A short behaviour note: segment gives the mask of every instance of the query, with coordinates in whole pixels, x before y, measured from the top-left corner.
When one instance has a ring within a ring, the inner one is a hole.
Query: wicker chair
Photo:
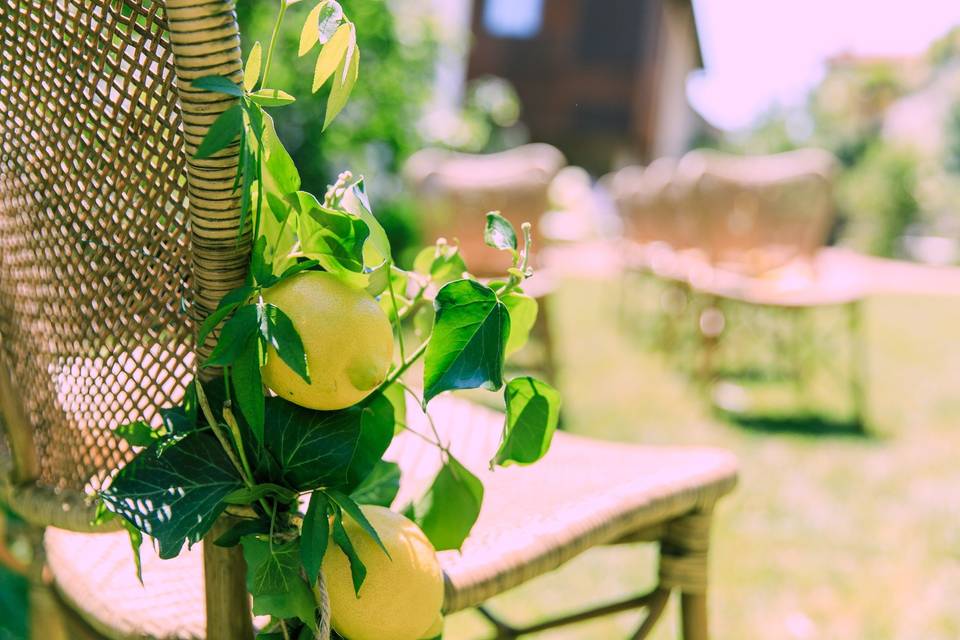
[[[0,0],[0,219],[0,408],[10,463],[2,482],[2,499],[44,537],[33,566],[32,635],[36,638],[253,638],[242,553],[202,543],[175,560],[161,562],[144,546],[144,586],[137,585],[125,533],[91,527],[92,508],[85,496],[100,487],[133,453],[111,430],[131,419],[157,420],[157,408],[177,402],[211,344],[195,345],[195,326],[245,275],[248,242],[237,243],[239,204],[231,186],[238,155],[234,146],[205,161],[191,158],[208,127],[233,100],[191,88],[191,80],[214,73],[240,79],[239,37],[232,2],[219,0],[89,0],[52,3]],[[706,564],[711,507],[736,483],[735,463],[726,452],[618,446],[558,434],[548,457],[535,467],[487,472],[488,502],[462,554],[444,554],[447,612],[478,605],[491,596],[552,569],[592,546],[621,541],[661,541],[660,586],[652,593],[559,622],[641,607],[650,609],[637,637],[648,632],[673,588],[682,592],[683,625],[687,639],[706,638]],[[479,473],[495,444],[502,422],[495,413],[455,400],[437,401],[440,427],[457,431],[456,453]],[[390,454],[405,468],[404,496],[416,494],[437,463],[415,440],[398,438]],[[508,638],[524,632],[496,621],[499,637]]]

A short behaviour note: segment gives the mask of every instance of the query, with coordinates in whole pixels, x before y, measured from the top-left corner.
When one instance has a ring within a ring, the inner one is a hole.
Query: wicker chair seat
[[[736,463],[731,455],[720,450],[634,446],[600,442],[558,432],[548,456],[534,466],[488,470],[488,461],[495,451],[502,426],[501,414],[455,399],[439,399],[430,408],[444,442],[451,441],[453,454],[482,478],[487,490],[480,518],[461,552],[440,553],[447,579],[445,609],[451,612],[474,606],[499,593],[553,569],[592,546],[611,543],[698,509],[709,509],[717,499],[732,489],[736,479]],[[48,561],[61,594],[93,628],[111,637],[202,638],[205,625],[202,578],[202,552],[198,545],[177,559],[160,561],[148,544],[143,547],[143,587],[137,582],[125,533],[82,534],[48,528],[46,539]],[[418,438],[406,433],[397,438],[386,456],[399,462],[405,474],[397,504],[403,505],[426,489],[441,462],[435,448]],[[429,433],[429,426],[413,404],[408,409],[408,424],[421,433]]]

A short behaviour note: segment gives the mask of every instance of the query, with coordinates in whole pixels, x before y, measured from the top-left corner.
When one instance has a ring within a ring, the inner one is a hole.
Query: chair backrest
[[[20,413],[32,435],[33,452],[19,451],[20,477],[59,490],[90,492],[131,455],[126,444],[113,436],[112,429],[131,420],[157,421],[157,408],[177,402],[193,376],[196,359],[194,327],[244,275],[246,243],[236,244],[237,200],[231,189],[237,154],[235,146],[204,162],[189,158],[209,126],[235,99],[190,88],[189,80],[212,74],[241,77],[239,38],[232,3],[177,0],[62,0],[58,2],[0,1],[0,162],[0,359],[13,390],[2,398],[5,415]]]
[[[472,271],[481,276],[502,274],[510,265],[509,256],[483,244],[482,232],[485,213],[497,209],[518,228],[523,221],[533,224],[535,248],[543,246],[537,230],[539,220],[549,207],[548,190],[551,182],[566,162],[562,153],[551,145],[536,143],[493,154],[466,154],[437,149],[422,150],[410,158],[405,168],[406,177],[417,197],[426,238],[444,237],[459,240],[462,253]]]
[[[754,272],[769,270],[798,257],[810,257],[824,244],[834,213],[831,190],[836,161],[829,153],[816,149],[804,149],[786,153],[762,156],[736,156],[708,151],[692,151],[678,161],[665,158],[658,159],[646,168],[627,167],[605,180],[626,223],[629,236],[640,243],[663,242],[678,250],[695,249],[713,264]]]

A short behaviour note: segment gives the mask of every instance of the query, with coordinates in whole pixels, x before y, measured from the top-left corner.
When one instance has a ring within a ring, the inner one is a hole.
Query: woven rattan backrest
[[[217,158],[191,164],[188,158],[214,118],[231,104],[225,97],[189,89],[189,80],[210,73],[239,74],[239,41],[231,4],[216,1],[90,0],[0,0],[0,335],[3,357],[32,430],[41,484],[72,490],[96,489],[107,474],[131,454],[110,432],[119,424],[136,419],[157,421],[157,408],[178,401],[192,375],[195,362],[193,339],[195,324],[244,273],[245,251],[236,242],[236,202],[231,187],[237,150],[224,151]]]

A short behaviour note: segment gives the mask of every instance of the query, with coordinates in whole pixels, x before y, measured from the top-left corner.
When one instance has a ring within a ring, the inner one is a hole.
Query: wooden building
[[[529,128],[532,140],[551,143],[563,150],[570,160],[598,173],[628,162],[645,161],[661,155],[678,155],[687,149],[702,123],[686,101],[686,75],[702,66],[698,36],[690,0],[474,0],[472,18],[473,42],[468,65],[469,79],[489,74],[504,77],[513,83],[523,104],[521,118]]]

